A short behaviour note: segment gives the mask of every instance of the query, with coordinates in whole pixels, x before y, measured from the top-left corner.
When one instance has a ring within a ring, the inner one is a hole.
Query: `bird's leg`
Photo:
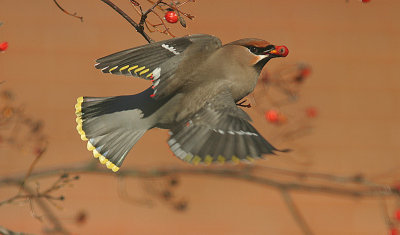
[[[237,103],[235,104],[238,106],[247,108],[251,108],[251,104],[250,103],[246,104],[243,103],[247,102],[247,99],[243,99],[245,100],[240,101]]]

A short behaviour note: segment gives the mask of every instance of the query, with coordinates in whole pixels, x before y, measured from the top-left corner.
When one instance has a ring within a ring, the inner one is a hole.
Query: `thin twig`
[[[63,8],[61,6],[56,0],[53,0],[56,5],[60,10],[66,14],[79,19],[82,21],[80,22],[83,22],[83,18],[82,16],[78,16],[76,12],[74,13],[73,14],[67,11]]]
[[[152,10],[162,2],[162,0],[158,0],[154,5],[141,15],[141,19],[139,23],[139,25],[143,27],[144,24],[146,20],[149,13],[154,11]]]
[[[168,34],[172,37],[175,37],[175,35],[173,35],[165,23],[162,19],[162,17],[156,12],[152,12],[160,19],[161,23],[163,26],[165,30],[164,31],[160,31],[161,33]]]
[[[34,160],[31,164],[26,174],[22,183],[21,184],[21,191],[22,189],[24,184],[27,179],[28,179],[34,168],[38,162],[39,161],[46,150],[47,148],[47,143],[46,146],[42,149],[40,151],[36,156]]]
[[[134,27],[138,33],[140,33],[145,39],[148,43],[150,43],[155,42],[145,33],[143,25],[141,28],[132,18],[131,18],[123,11],[113,3],[111,1],[107,0],[100,0],[105,3],[115,10],[118,13]]]
[[[68,235],[69,233],[64,227],[52,210],[48,206],[43,199],[39,197],[40,198],[32,198],[40,208],[43,211],[44,215],[47,219],[53,226],[53,228],[52,232],[56,232],[61,234]],[[32,195],[34,194],[34,190],[32,189],[26,185],[23,188],[25,192]]]
[[[301,229],[304,235],[312,235],[313,233],[300,212],[300,211],[295,204],[292,198],[287,190],[281,190],[281,193],[284,200],[292,216],[295,220],[298,225]]]

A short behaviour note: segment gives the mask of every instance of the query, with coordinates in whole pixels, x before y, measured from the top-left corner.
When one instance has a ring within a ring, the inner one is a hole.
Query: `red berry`
[[[285,57],[289,54],[289,51],[287,47],[282,45],[283,46],[276,46],[275,50],[277,50],[280,56]]]
[[[392,229],[391,227],[389,232],[391,232],[388,234],[393,235],[399,235],[399,230],[398,229],[393,227]]]
[[[399,221],[400,221],[400,208],[396,210],[395,213],[395,219]]]
[[[318,113],[316,108],[314,107],[309,107],[306,109],[306,113],[308,117],[312,118],[316,117]]]
[[[0,51],[5,51],[8,47],[8,42],[4,42],[0,43]]]
[[[275,110],[269,110],[265,112],[265,116],[266,120],[272,123],[277,123],[279,120],[279,113]]]
[[[178,20],[178,16],[175,11],[168,11],[167,13],[166,11],[165,17],[166,21],[170,23],[176,23]]]
[[[311,73],[311,68],[307,67],[303,69],[302,68],[301,75],[301,76],[306,77],[310,75]]]
[[[361,0],[363,4],[364,3],[367,3],[371,1],[372,0]]]

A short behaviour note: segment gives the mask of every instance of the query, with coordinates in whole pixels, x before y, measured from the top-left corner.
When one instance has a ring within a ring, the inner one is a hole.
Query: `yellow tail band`
[[[92,152],[94,157],[99,159],[100,163],[104,164],[108,167],[107,168],[112,170],[113,172],[117,172],[120,168],[114,164],[96,150],[96,149],[92,144],[87,138],[82,126],[83,125],[83,121],[81,116],[82,114],[82,104],[84,100],[84,98],[83,97],[79,97],[75,106],[77,118],[76,119],[77,126],[76,128],[81,137],[82,141],[88,141],[87,144],[87,149]]]

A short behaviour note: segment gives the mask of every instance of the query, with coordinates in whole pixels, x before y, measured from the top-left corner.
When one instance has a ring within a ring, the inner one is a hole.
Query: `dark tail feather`
[[[75,106],[76,110],[76,114],[77,130],[80,135],[82,140],[87,141],[87,149],[93,152],[94,157],[99,159],[102,164],[106,164],[107,167],[115,172],[118,171],[127,154],[130,150],[149,128],[153,127],[154,123],[152,123],[146,118],[156,111],[163,103],[150,98],[153,91],[149,88],[143,92],[135,95],[110,97],[79,97]]]

